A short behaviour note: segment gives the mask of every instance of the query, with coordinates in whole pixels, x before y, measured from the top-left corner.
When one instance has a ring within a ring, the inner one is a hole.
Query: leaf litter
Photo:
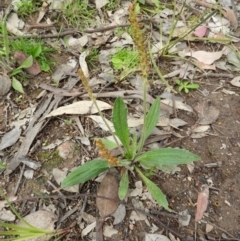
[[[89,79],[89,83],[95,83],[95,89],[97,90],[105,84],[116,82],[115,71],[111,64],[111,55],[120,47],[128,46],[134,44],[126,31],[119,36],[115,36],[114,28],[105,32],[101,31],[94,33],[85,33],[81,38],[73,39],[76,43],[72,46],[78,55],[80,63]],[[216,72],[219,70],[220,62],[223,69],[233,71],[239,70],[239,59],[234,49],[230,49],[226,52],[220,48],[206,49],[198,49],[198,51],[188,50],[184,52],[187,45],[183,48],[179,48],[175,46],[170,49],[169,53],[179,53],[180,56],[188,57],[188,60],[197,59],[198,70],[193,64],[183,64],[184,62],[172,63],[173,70],[168,69],[166,75],[170,78],[178,76],[181,78],[186,78],[193,80],[196,75],[204,69],[208,73]],[[24,134],[29,142],[24,141],[21,145],[20,150],[9,164],[11,171],[16,170],[22,155],[25,159],[34,140],[41,131],[42,124],[37,124],[38,121],[43,122],[47,125],[47,121],[52,117],[65,118],[66,115],[77,115],[94,114],[91,103],[81,99],[81,105],[76,104],[76,109],[72,106],[75,103],[59,107],[52,102],[55,108],[50,108],[45,111],[50,102],[46,102],[44,107],[40,112],[41,106],[37,105],[37,113],[34,113],[29,120],[28,129]],[[184,43],[187,38],[190,41],[195,41],[197,36],[200,40],[206,37],[214,37],[217,43],[222,38],[229,39],[233,39],[230,34],[230,27],[237,29],[237,16],[233,1],[231,6],[223,3],[228,1],[221,1],[223,9],[223,17],[218,12],[208,20],[204,26],[199,27],[180,40]],[[174,111],[180,112],[185,110],[188,115],[194,112],[192,106],[188,105],[188,101],[175,99],[171,96],[167,98],[162,97],[162,109],[165,114],[159,121],[160,128],[178,128],[182,131],[181,127],[190,124],[183,118],[173,118]],[[177,16],[179,12],[175,12],[165,7],[160,16],[153,16],[158,22],[151,22],[153,29],[154,42],[153,46],[161,46],[156,51],[156,60],[161,54],[161,49],[167,43],[167,39],[165,35],[169,34],[171,29],[171,19],[173,15]],[[51,86],[48,81],[48,90],[58,99],[55,104],[60,102],[62,98],[58,94],[65,96],[74,97],[74,90],[76,95],[81,94],[79,90],[75,90],[71,88],[61,87],[61,81],[67,78],[74,78],[74,66],[64,64],[59,66],[51,77],[60,87]],[[197,133],[202,133],[202,137],[206,136],[211,124],[217,121],[220,111],[206,100],[195,107],[198,114],[198,122],[190,132]],[[124,6],[124,2],[117,11],[109,12],[107,22],[102,20],[92,24],[88,30],[93,30],[97,28],[126,24],[129,1]],[[97,94],[98,98],[114,98],[118,95],[122,95],[129,106],[139,98],[142,93],[138,93],[134,90],[140,90],[138,82],[132,81],[131,86],[135,93],[131,92],[123,77],[123,87],[128,90],[119,90],[113,93],[108,92]],[[101,48],[105,44],[107,48],[101,49],[99,54],[100,72],[93,77],[86,58],[89,52],[79,51],[79,47],[97,45]],[[178,20],[174,32],[174,36],[183,36],[189,29],[185,21]],[[21,133],[6,140],[2,138],[2,150],[15,145],[21,134]],[[9,24],[7,29],[17,35],[29,34]],[[63,4],[59,1],[51,1],[50,9],[63,9]],[[42,6],[37,22],[40,22],[47,13],[47,7]],[[96,5],[100,13],[108,3],[105,1],[96,1]],[[96,114],[89,118],[94,119],[96,123],[106,131],[107,131]],[[83,232],[82,236],[87,235],[97,224],[93,222],[88,230]],[[164,30],[161,37],[157,30],[159,22],[161,18],[161,28]],[[111,109],[111,103],[109,106],[109,101],[103,101],[106,111]],[[103,215],[109,212],[105,203],[103,208],[100,204]],[[152,103],[154,99],[149,89],[148,98],[148,102]],[[237,77],[230,82],[234,86],[239,87]],[[199,211],[200,207],[197,211],[198,220],[203,215],[204,211]],[[4,96],[9,90],[9,79],[7,85],[2,95]],[[193,1],[191,4],[195,7],[202,1]],[[39,74],[36,69],[28,73],[35,75]],[[204,4],[201,10],[205,8],[211,9],[210,5]],[[31,166],[35,163],[30,158],[27,163]],[[115,230],[113,226],[108,226],[111,234]],[[141,118],[132,121],[139,121],[138,125],[142,124]],[[163,88],[162,84],[158,83],[157,88]],[[34,138],[29,138],[31,130]],[[231,93],[229,90],[225,90],[224,94]],[[65,3],[71,6],[72,1]],[[160,42],[159,35],[162,39],[163,43]],[[159,236],[155,236],[155,238],[165,238]],[[233,41],[239,42],[238,38]],[[81,97],[87,98],[86,94]],[[26,126],[28,122],[24,122]],[[131,119],[129,116],[129,123]]]

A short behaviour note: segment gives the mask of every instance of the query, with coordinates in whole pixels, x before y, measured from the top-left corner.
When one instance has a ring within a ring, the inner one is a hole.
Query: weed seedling
[[[64,9],[63,12],[64,17],[67,21],[70,26],[75,27],[79,27],[80,30],[82,30],[86,28],[90,25],[93,20],[93,16],[96,16],[96,8],[90,5],[88,0],[75,0],[77,1],[73,1],[70,5],[66,5],[63,9]]]
[[[17,211],[10,203],[5,196],[2,191],[0,189],[0,193],[2,197],[6,200],[12,212],[17,216],[19,220],[23,223],[22,226],[16,224],[12,224],[4,222],[0,222],[0,227],[1,227],[0,231],[0,235],[4,240],[11,241],[15,241],[40,240],[48,240],[52,237],[55,237],[55,240],[60,240],[61,236],[62,236],[67,233],[67,230],[62,229],[60,230],[55,231],[37,228],[28,223]]]
[[[18,13],[19,17],[23,17],[23,18],[28,16],[35,12],[37,9],[37,5],[36,7],[35,1],[31,0],[21,0],[23,1],[18,1],[16,4],[16,5],[18,9]]]
[[[114,137],[114,141],[109,145],[110,140],[100,139],[96,140],[96,145],[99,151],[100,158],[95,159],[85,163],[69,174],[62,182],[62,187],[68,187],[76,184],[83,183],[93,178],[112,167],[118,168],[121,172],[121,178],[119,184],[118,196],[122,201],[128,193],[129,183],[129,176],[134,172],[138,174],[147,187],[153,198],[157,201],[159,205],[170,211],[172,210],[168,207],[168,202],[166,197],[162,192],[160,188],[145,175],[162,167],[166,166],[170,167],[174,165],[182,164],[186,164],[191,162],[200,160],[200,157],[184,149],[168,148],[153,149],[145,152],[143,149],[144,143],[151,134],[159,119],[160,111],[160,97],[157,97],[152,106],[148,109],[146,98],[147,94],[148,76],[150,65],[147,49],[141,29],[138,23],[134,5],[130,6],[129,20],[132,28],[131,33],[138,53],[139,63],[139,67],[141,70],[143,81],[143,110],[144,122],[140,138],[138,140],[136,133],[130,134],[129,128],[127,123],[128,111],[127,107],[122,98],[118,97],[114,102],[112,120],[114,128],[114,133],[99,108],[95,97],[81,68],[78,73],[87,92],[97,109],[105,124]],[[122,155],[118,158],[113,156],[107,147],[112,147],[117,145]]]
[[[175,84],[179,85],[178,90],[180,93],[183,89],[185,93],[189,93],[190,90],[195,90],[199,88],[199,85],[197,84],[191,84],[188,80],[182,81],[178,79],[174,81],[177,83]]]
[[[98,48],[92,48],[86,58],[86,62],[88,63],[91,68],[95,68],[96,64],[98,60],[98,52],[99,54]]]
[[[46,46],[42,40],[38,40],[28,39],[30,40],[22,39],[17,39],[19,40],[12,41],[10,44],[10,45],[12,52],[19,51],[21,51],[28,55],[30,55],[39,62],[40,66],[42,71],[46,72],[50,71],[51,67],[51,66],[55,64],[53,61],[49,60],[49,55],[55,51],[53,48],[49,47]]]
[[[118,71],[120,70],[121,71],[120,80],[121,80],[131,73],[135,72],[137,70],[138,62],[139,62],[138,58],[138,54],[137,52],[132,50],[129,48],[124,48],[118,51],[112,56],[111,61],[115,70]]]

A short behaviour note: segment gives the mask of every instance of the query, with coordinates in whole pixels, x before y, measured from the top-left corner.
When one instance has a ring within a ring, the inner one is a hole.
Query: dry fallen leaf
[[[0,145],[0,150],[2,150],[6,148],[11,146],[17,142],[20,136],[22,131],[20,127],[18,126],[15,127],[15,128],[8,132],[4,134],[4,135],[1,140]]]
[[[216,70],[216,68],[215,64],[212,65],[208,65],[203,63],[196,60],[194,60],[194,62],[197,66],[198,68],[202,70],[205,69]]]
[[[195,107],[195,109],[198,113],[199,119],[198,124],[205,125],[211,124],[216,121],[216,120],[218,117],[220,112],[216,107],[211,104],[211,101],[206,101],[204,100]]]
[[[163,235],[159,234],[153,234],[145,233],[145,241],[154,241],[152,240],[157,241],[170,241],[170,239]]]
[[[28,68],[22,69],[29,74],[34,76],[38,75],[41,71],[41,69],[39,63],[35,60],[33,60],[33,65]],[[21,51],[16,51],[13,56],[17,63],[20,65],[29,57],[28,55]]]
[[[199,27],[195,29],[194,34],[194,35],[198,37],[202,37],[205,36],[205,35],[207,31],[207,27],[205,26],[199,26]]]
[[[230,83],[234,86],[239,87],[240,87],[240,76],[236,76],[236,77],[232,79]]]
[[[225,18],[229,20],[231,25],[234,29],[237,29],[238,25],[238,20],[236,16],[235,15],[234,11],[232,9],[228,8],[224,8],[222,12]]]
[[[98,112],[98,111],[95,106],[94,106],[92,101],[79,101],[72,104],[60,107],[54,110],[48,114],[45,118],[55,116],[66,114],[85,114],[89,113],[93,114]],[[112,108],[108,103],[101,101],[97,101],[100,111],[101,110],[111,109]]]
[[[195,51],[197,52],[189,52],[185,54],[185,56],[189,56],[194,58],[198,60],[198,61],[203,63],[207,65],[211,65],[212,64],[217,60],[221,58],[223,54],[223,51],[213,52],[199,51]]]
[[[207,185],[203,185],[202,187],[202,191],[198,194],[197,205],[197,210],[195,216],[195,220],[196,222],[201,220],[205,211],[206,211],[208,205],[209,191],[209,187]]]
[[[105,197],[110,199],[98,198],[96,200],[96,205],[99,211],[102,218],[104,218],[115,212],[118,207],[119,203],[118,190],[118,183],[116,178],[113,174],[109,173],[107,173],[103,179],[98,190],[97,195]]]
[[[38,210],[37,212],[31,213],[24,217],[24,220],[31,225],[37,228],[45,230],[54,231],[55,229],[55,224],[54,224],[57,220],[57,218],[55,214],[54,213],[43,210]],[[21,220],[18,224],[20,226],[25,227],[28,225],[22,221]],[[30,239],[26,239],[29,241],[38,241],[41,239],[37,238],[34,238]],[[51,239],[51,235],[46,235],[43,240],[47,240]]]
[[[11,87],[11,82],[10,78],[6,75],[2,74],[0,76],[0,96],[5,96],[3,95],[7,94]]]
[[[113,123],[105,118],[105,120],[108,124],[108,125],[107,127],[101,116],[91,115],[87,117],[91,118],[94,122],[95,122],[97,126],[98,126],[102,129],[106,131],[109,131],[108,126],[112,129],[110,130],[114,132],[115,131],[114,128]]]

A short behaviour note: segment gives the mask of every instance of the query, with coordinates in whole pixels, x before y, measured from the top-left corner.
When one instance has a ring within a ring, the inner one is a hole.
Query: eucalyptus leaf
[[[99,174],[103,172],[109,168],[110,166],[110,164],[104,159],[95,159],[93,160],[88,162],[80,166],[68,175],[63,181],[61,185],[63,187],[69,187],[80,183],[84,183],[92,178],[96,177]]]
[[[14,77],[12,77],[12,87],[16,90],[21,93],[25,93],[24,92],[21,82],[20,82]]]
[[[129,131],[127,123],[127,108],[125,104],[122,99],[122,98],[119,97],[115,100],[114,105],[112,120],[115,130],[115,132],[118,137],[122,143],[125,148],[126,148],[127,152],[129,152]]]
[[[166,210],[171,211],[172,211],[168,206],[168,202],[166,198],[166,197],[158,186],[149,179],[136,167],[135,168],[136,170],[143,180],[152,196],[157,202],[160,206],[164,207]]]
[[[118,195],[120,200],[123,200],[126,196],[128,191],[129,183],[128,170],[126,169],[121,178],[119,185]]]
[[[137,157],[136,160],[137,161],[144,167],[157,167],[173,165],[186,164],[195,161],[199,161],[201,158],[197,155],[190,152],[184,149],[166,148],[162,148],[160,149],[154,149],[143,154]]]

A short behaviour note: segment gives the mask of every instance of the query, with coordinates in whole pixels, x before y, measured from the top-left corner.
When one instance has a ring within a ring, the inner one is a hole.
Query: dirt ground
[[[181,94],[187,104],[193,107],[205,100],[211,105],[215,106],[220,112],[217,119],[211,126],[211,130],[207,136],[200,138],[190,138],[186,133],[196,124],[197,118],[195,113],[189,114],[181,110],[177,111],[177,116],[189,124],[176,132],[186,137],[182,138],[172,135],[168,138],[158,142],[158,146],[166,146],[184,148],[200,156],[202,160],[194,163],[194,168],[191,173],[186,165],[180,166],[180,170],[171,175],[161,172],[154,174],[151,178],[162,190],[167,196],[170,207],[177,213],[188,210],[192,218],[188,226],[180,227],[177,217],[161,210],[151,210],[154,217],[148,217],[150,224],[154,223],[167,237],[170,232],[181,240],[240,240],[240,158],[239,154],[240,148],[240,89],[231,85],[228,78],[205,78],[199,79],[200,89],[189,94]],[[87,161],[97,157],[98,153],[93,138],[106,135],[101,129],[95,126],[92,120],[84,116],[80,116],[81,123],[91,142],[87,147],[78,142],[79,131],[75,122],[69,125],[65,121],[74,117],[69,115],[51,118],[38,134],[34,142],[40,141],[40,145],[33,153],[29,153],[28,157],[41,162],[43,166],[34,172],[34,179],[28,179],[22,178],[20,184],[17,184],[23,167],[22,163],[11,175],[6,175],[2,172],[0,178],[0,187],[8,197],[14,195],[15,187],[19,185],[16,195],[19,201],[14,206],[23,217],[41,206],[42,198],[33,198],[43,194],[51,197],[46,199],[44,205],[48,206],[54,205],[57,217],[56,227],[65,228],[71,231],[61,240],[91,240],[91,238],[81,239],[82,227],[79,226],[78,221],[84,201],[84,197],[64,191],[60,192],[67,197],[66,201],[57,191],[58,185],[52,176],[52,169],[57,167],[61,169],[66,168],[70,169],[79,165],[83,159]],[[32,84],[24,87],[25,92],[21,102],[16,102],[17,93],[11,88],[9,98],[3,97],[0,103],[0,131],[1,135],[10,130],[9,124],[17,113],[38,102],[36,97],[42,90],[38,85],[43,84],[50,84],[50,74],[43,73],[29,80]],[[145,233],[149,233],[151,228],[143,221],[137,221],[133,224],[129,219],[131,211],[131,200],[128,200],[126,217],[121,223],[114,226],[119,232],[111,238],[105,238],[105,240],[144,240]],[[53,143],[57,140],[64,140],[69,137],[76,144],[73,156],[64,160],[58,156],[56,149],[50,150],[43,150],[44,143]],[[204,220],[196,224],[194,217],[196,210],[196,203],[201,184],[210,184],[210,192],[208,208],[204,216]],[[80,194],[89,193],[95,195],[99,184],[92,180],[80,186]],[[99,218],[94,197],[89,195],[84,212]],[[24,132],[18,142],[1,155],[9,162],[25,137]],[[53,58],[64,63],[68,57],[72,57],[71,53],[55,53]],[[121,84],[114,84],[108,87],[105,91],[121,90],[125,86]],[[113,105],[114,98],[102,98],[100,99]],[[131,188],[135,188],[134,183],[140,179],[136,176],[130,182]],[[232,95],[223,93],[222,88],[236,92]],[[149,92],[150,95],[156,97],[153,85]],[[110,218],[104,222],[111,226],[114,218]],[[79,81],[74,88],[82,90],[82,85]],[[77,207],[73,213],[64,218],[74,207]],[[209,224],[212,228],[211,232],[205,231]],[[201,91],[206,90],[209,94],[204,96]],[[105,116],[110,117],[112,113],[107,111]],[[219,89],[221,79],[225,81]],[[81,100],[81,96],[74,99]],[[130,111],[134,112],[133,106]]]

